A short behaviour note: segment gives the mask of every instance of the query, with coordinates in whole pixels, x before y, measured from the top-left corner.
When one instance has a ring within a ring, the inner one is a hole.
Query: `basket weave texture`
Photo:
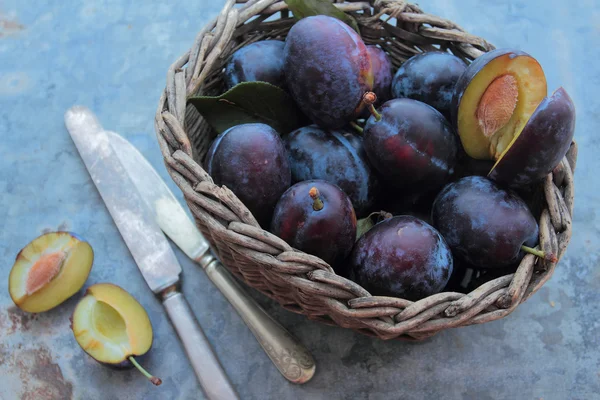
[[[186,106],[187,97],[194,94],[215,95],[223,92],[222,72],[224,65],[235,50],[251,42],[273,38],[284,39],[294,22],[285,3],[278,0],[228,0],[218,17],[205,26],[198,34],[191,49],[179,58],[168,70],[166,88],[159,101],[155,124],[159,144],[169,173],[182,192],[199,228],[229,271],[249,285],[275,300],[285,308],[321,322],[348,328],[384,339],[424,339],[444,329],[488,322],[505,317],[540,288],[553,274],[557,264],[540,260],[529,254],[522,261],[516,272],[490,280],[469,293],[443,292],[415,302],[399,298],[372,296],[359,285],[335,274],[330,266],[317,257],[295,250],[282,240],[261,228],[246,207],[228,188],[217,186],[201,165],[201,161],[216,134],[192,106]],[[337,2],[335,6],[356,18],[364,41],[368,44],[379,44],[389,55],[396,68],[415,53],[436,50],[448,51],[468,61],[495,47],[484,40],[468,33],[451,21],[425,13],[417,6],[398,0]],[[565,251],[571,236],[574,195],[573,175],[577,156],[577,148],[575,142],[559,166],[537,187],[538,199],[535,213],[539,216],[540,247],[561,257]]]

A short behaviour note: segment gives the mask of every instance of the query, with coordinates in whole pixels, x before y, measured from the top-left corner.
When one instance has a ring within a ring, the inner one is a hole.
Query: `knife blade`
[[[148,286],[161,300],[183,344],[191,364],[201,385],[209,399],[238,399],[234,390],[195,317],[178,287],[180,279],[181,268],[167,240],[154,218],[151,211],[146,205],[109,142],[108,137],[95,115],[87,108],[80,106],[74,106],[65,112],[65,124],[107,208],[129,249]]]
[[[106,131],[109,142],[144,201],[151,210],[155,220],[163,231],[189,258],[196,260],[205,254],[210,248],[208,241],[204,238],[166,184],[147,160],[132,144],[117,133]]]
[[[110,143],[141,196],[152,211],[159,226],[187,256],[203,266],[209,278],[220,290],[242,318],[272,361],[285,378],[295,383],[305,383],[311,379],[315,371],[314,360],[306,348],[283,327],[265,312],[241,287],[210,251],[210,245],[197,228],[179,202],[157,172],[141,153],[128,140],[113,132],[107,132]]]

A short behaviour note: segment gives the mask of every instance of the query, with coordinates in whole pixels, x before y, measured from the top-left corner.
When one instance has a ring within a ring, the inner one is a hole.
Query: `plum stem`
[[[355,121],[351,121],[350,124],[359,134],[363,134],[364,129],[357,123]]]
[[[379,211],[373,212],[370,214],[369,214],[367,218],[372,218],[376,216],[380,217],[382,221],[385,220],[389,219],[393,217],[393,214],[390,213],[383,210]]]
[[[309,192],[310,197],[313,199],[313,210],[318,211],[322,210],[324,206],[324,204],[320,196],[320,194],[317,188],[316,187],[312,187]]]
[[[363,102],[366,104],[368,109],[371,114],[375,117],[376,121],[380,121],[382,117],[380,113],[375,109],[374,104],[377,100],[377,97],[375,93],[371,92],[366,92],[363,96]]]
[[[162,384],[162,380],[159,378],[152,375],[148,372],[135,360],[133,356],[128,357],[128,358],[131,363],[147,378],[156,386],[158,386]]]
[[[558,262],[558,260],[555,254],[551,253],[547,253],[539,249],[533,248],[523,245],[522,244],[521,249],[526,252],[534,255],[547,261],[553,262],[554,263]]]
[[[378,123],[381,119],[382,118],[380,113],[378,113],[374,106],[371,104],[367,106],[370,112],[375,118]]]

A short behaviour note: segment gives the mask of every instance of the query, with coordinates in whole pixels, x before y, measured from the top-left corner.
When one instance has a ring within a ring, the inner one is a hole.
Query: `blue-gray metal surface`
[[[0,294],[0,399],[201,399],[199,386],[162,308],[144,282],[90,178],[63,124],[63,112],[76,102],[94,109],[106,129],[117,131],[135,144],[156,168],[181,200],[181,194],[166,174],[154,135],[153,118],[169,65],[191,45],[198,30],[219,12],[224,1],[135,2],[78,0],[43,2],[7,0],[0,3],[0,254],[2,258]],[[595,0],[568,2],[557,0],[421,0],[423,10],[448,18],[499,47],[516,47],[531,53],[543,64],[551,91],[563,84],[576,103],[579,153],[573,239],[553,278],[543,289],[506,319],[487,324],[447,331],[423,343],[385,342],[306,320],[257,295],[259,302],[309,347],[318,363],[316,377],[303,387],[290,384],[280,375],[235,312],[197,266],[176,250],[185,276],[183,289],[241,397],[249,399],[541,399],[600,399],[600,221],[596,215],[600,198],[600,139],[597,132],[600,127],[600,3]],[[67,322],[79,295],[48,313],[31,316],[14,309],[6,288],[10,266],[20,248],[45,230],[70,229],[88,238],[97,256],[86,286],[99,282],[113,282],[132,292],[147,309],[155,329],[155,345],[143,364],[165,382],[156,389],[136,371],[113,371],[94,362],[77,347]]]

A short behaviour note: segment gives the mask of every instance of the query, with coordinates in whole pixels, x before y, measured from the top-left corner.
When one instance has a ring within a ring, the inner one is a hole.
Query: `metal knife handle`
[[[196,261],[204,267],[209,278],[233,306],[245,322],[267,354],[284,377],[294,383],[301,384],[310,380],[315,373],[315,363],[313,358],[306,348],[283,327],[269,316],[242,288],[220,262],[212,254],[208,253]]]
[[[163,298],[163,304],[184,346],[185,351],[199,381],[208,399],[213,400],[235,400],[239,399],[227,377],[212,348],[191,310],[183,295],[180,292],[172,291]]]

